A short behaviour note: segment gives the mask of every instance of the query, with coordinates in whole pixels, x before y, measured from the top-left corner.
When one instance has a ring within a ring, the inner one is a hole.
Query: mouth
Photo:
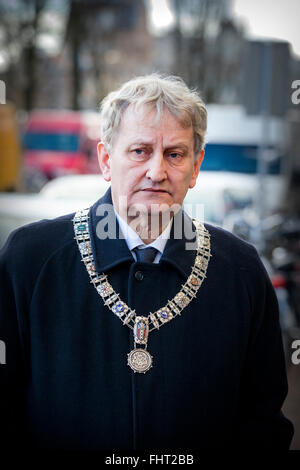
[[[165,190],[161,189],[147,188],[141,190],[144,192],[158,193],[162,193],[169,194],[169,192]]]

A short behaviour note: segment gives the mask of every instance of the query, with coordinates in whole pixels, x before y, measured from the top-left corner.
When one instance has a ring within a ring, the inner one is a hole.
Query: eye
[[[143,161],[148,158],[148,153],[147,149],[139,148],[133,148],[130,152],[130,158],[136,161]]]
[[[181,160],[182,156],[180,153],[176,152],[170,152],[169,155],[170,159],[173,160],[177,161]]]
[[[134,149],[133,148],[132,153],[133,157],[138,158],[136,157],[142,158],[146,157],[147,153],[149,153],[145,150],[147,149],[138,148]]]

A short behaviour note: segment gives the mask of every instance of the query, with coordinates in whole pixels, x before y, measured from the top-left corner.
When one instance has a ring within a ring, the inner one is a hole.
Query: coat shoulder
[[[5,244],[0,251],[0,260],[1,264],[5,264],[13,273],[20,269],[24,273],[28,270],[33,270],[44,263],[57,250],[74,242],[74,236],[72,219],[76,213],[71,213],[52,219],[45,219],[25,225],[11,232]]]
[[[228,265],[239,270],[251,272],[255,275],[265,276],[266,272],[257,250],[253,245],[222,228],[205,223],[206,228],[210,234],[212,256],[218,258]]]

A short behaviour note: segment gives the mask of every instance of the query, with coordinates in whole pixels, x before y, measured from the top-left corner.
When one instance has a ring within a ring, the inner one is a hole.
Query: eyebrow
[[[187,152],[189,149],[189,147],[185,144],[181,142],[180,142],[167,146],[164,150],[170,149],[174,149],[179,148]],[[138,146],[148,146],[153,145],[153,143],[152,141],[140,140],[141,141],[137,141],[131,144],[130,144],[128,148],[130,148]]]
[[[178,148],[183,150],[187,152],[188,152],[189,148],[186,144],[182,143],[179,143],[172,145],[166,148],[171,148],[171,149],[175,148],[176,149]]]
[[[136,141],[133,143],[129,145],[129,148],[136,146],[138,146],[147,145],[145,146],[153,145],[153,142],[152,141],[140,140],[141,141]]]

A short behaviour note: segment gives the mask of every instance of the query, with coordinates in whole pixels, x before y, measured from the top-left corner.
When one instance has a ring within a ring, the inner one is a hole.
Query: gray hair
[[[137,77],[125,83],[117,90],[109,93],[103,100],[100,107],[101,135],[102,142],[110,150],[114,135],[120,124],[122,116],[125,110],[129,105],[133,105],[137,111],[142,106],[148,104],[153,105],[156,110],[157,118],[159,119],[165,106],[169,112],[179,119],[183,127],[193,127],[194,135],[194,145],[195,157],[204,148],[205,142],[205,135],[207,124],[207,114],[205,106],[199,94],[194,90],[189,89],[185,83],[180,77],[174,76],[164,76],[160,74],[154,73],[149,75]]]

